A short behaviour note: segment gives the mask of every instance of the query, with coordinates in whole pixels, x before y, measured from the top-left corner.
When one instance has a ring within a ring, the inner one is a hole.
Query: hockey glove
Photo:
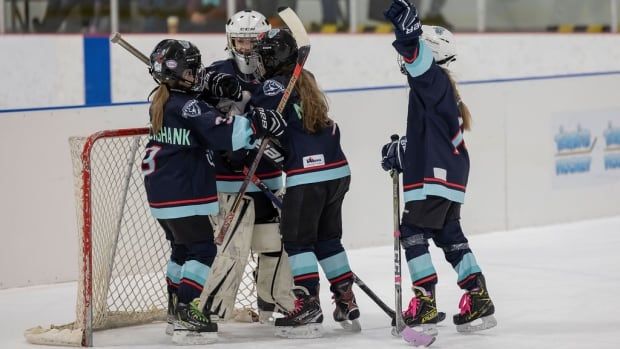
[[[257,107],[252,110],[248,115],[251,122],[255,138],[262,138],[266,136],[273,137],[278,137],[282,136],[287,125],[287,124],[282,115],[278,112],[274,110]]]
[[[399,173],[403,172],[403,168],[405,151],[406,147],[407,139],[406,137],[402,137],[401,139],[388,143],[384,145],[381,152],[382,156],[381,165],[384,171],[389,171],[394,170]]]
[[[211,96],[219,98],[226,98],[235,101],[242,101],[242,88],[237,78],[232,75],[211,70],[203,69],[198,75],[199,82],[198,85],[202,87],[202,91],[208,91]]]
[[[399,54],[404,57],[407,62],[412,62],[417,55],[418,39],[422,33],[421,24],[418,16],[418,12],[414,5],[407,0],[393,0],[392,5],[383,13],[386,19],[393,23],[395,30],[396,40],[392,43]]]

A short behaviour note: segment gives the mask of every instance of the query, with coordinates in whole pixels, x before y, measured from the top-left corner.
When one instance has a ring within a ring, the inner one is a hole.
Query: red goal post
[[[87,137],[73,137],[69,139],[73,169],[78,236],[79,268],[76,320],[68,324],[46,328],[38,327],[27,330],[25,336],[29,342],[39,344],[93,346],[93,331],[142,324],[164,320],[167,308],[167,298],[165,272],[169,256],[169,244],[162,229],[150,213],[144,188],[141,168],[145,145],[148,141],[148,127],[100,131]],[[237,296],[236,307],[256,309],[256,295],[253,274],[254,263],[249,263]]]

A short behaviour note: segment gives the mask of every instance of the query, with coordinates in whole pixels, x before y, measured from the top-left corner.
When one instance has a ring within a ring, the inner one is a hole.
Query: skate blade
[[[323,336],[324,332],[322,324],[317,323],[315,324],[309,324],[301,326],[293,327],[276,327],[275,335],[278,337],[293,339],[306,339],[319,338]]]
[[[200,345],[209,344],[217,342],[218,338],[218,332],[201,332],[182,330],[175,330],[172,335],[172,342],[178,345]]]
[[[457,332],[464,333],[470,333],[484,330],[492,328],[497,325],[497,321],[493,315],[491,315],[472,321],[472,322],[459,325],[456,326]]]
[[[273,312],[260,310],[259,312],[258,319],[261,324],[264,324],[270,326],[275,326],[275,317]]]
[[[420,332],[406,326],[401,333],[402,338],[409,344],[415,347],[421,346],[428,347],[436,340],[436,337]]]
[[[355,320],[345,320],[337,323],[345,330],[351,332],[360,332],[362,328],[360,323],[358,319],[353,319]]]

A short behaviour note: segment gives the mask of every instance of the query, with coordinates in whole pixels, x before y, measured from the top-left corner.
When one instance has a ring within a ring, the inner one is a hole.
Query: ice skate
[[[261,298],[257,296],[258,317],[258,321],[263,324],[271,325],[275,325],[275,320],[274,313],[276,310],[275,304],[265,301]]]
[[[323,317],[319,301],[318,296],[310,296],[306,288],[297,286],[292,289],[296,297],[295,304],[295,308],[284,317],[275,319],[276,336],[287,338],[318,338],[323,336],[323,329],[322,325]]]
[[[204,314],[199,307],[199,299],[195,299],[189,304],[178,303],[176,307],[176,317],[174,321],[174,331],[172,337],[173,343],[181,345],[195,345],[208,344],[216,342],[218,337],[218,324],[212,323],[209,316]]]
[[[465,293],[462,297],[459,303],[460,313],[453,316],[453,321],[456,326],[458,332],[469,333],[488,329],[496,326],[497,322],[494,316],[494,305],[489,296],[486,286],[485,280],[483,275],[479,275],[476,280],[477,287]]]
[[[413,286],[414,296],[411,300],[407,309],[403,314],[403,320],[407,326],[425,334],[433,336],[437,336],[438,332],[436,324],[439,322],[439,316],[437,310],[434,290],[434,286],[428,291],[421,287]]]
[[[333,317],[336,322],[340,324],[343,329],[354,332],[358,332],[361,331],[361,326],[359,320],[360,313],[352,290],[353,280],[349,279],[331,286],[330,289],[333,293],[334,302],[336,307],[333,313]]]

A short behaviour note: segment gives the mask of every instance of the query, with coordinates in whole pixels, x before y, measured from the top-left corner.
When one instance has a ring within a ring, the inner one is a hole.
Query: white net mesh
[[[62,327],[82,331],[91,324],[93,330],[126,326],[166,319],[167,299],[165,271],[169,255],[169,245],[161,228],[149,211],[141,173],[141,162],[147,140],[147,129],[133,129],[100,132],[90,137],[73,137],[69,140],[73,165],[80,255],[79,264],[78,292],[75,322]],[[256,309],[256,292],[253,274],[255,265],[254,258],[251,258],[237,296],[236,307]],[[88,308],[89,298],[92,312]]]

